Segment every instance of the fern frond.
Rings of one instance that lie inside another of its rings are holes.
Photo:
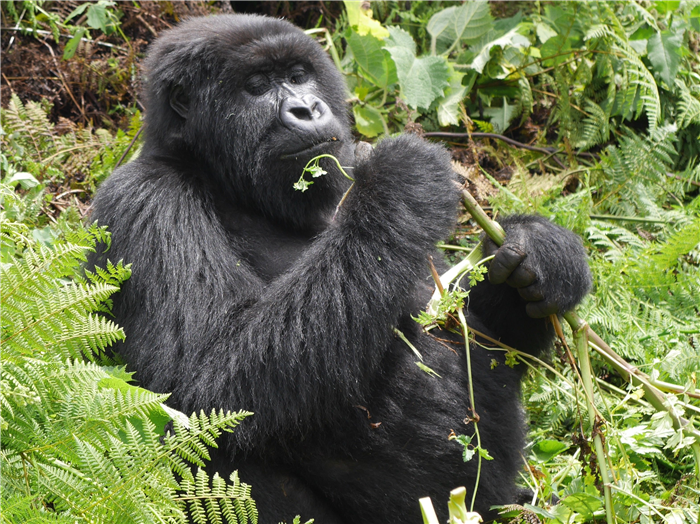
[[[36,498],[32,496],[23,496],[19,494],[6,495],[4,485],[2,491],[2,497],[3,505],[0,520],[3,524],[14,524],[18,523],[27,524],[75,524],[75,518],[69,515],[65,515],[47,511],[42,506],[37,505]]]
[[[194,478],[182,484],[183,492],[179,499],[184,503],[193,522],[204,524],[210,522],[216,523],[241,524],[250,523],[257,524],[258,518],[257,510],[250,496],[250,486],[240,482],[237,471],[232,472],[229,486],[216,473],[211,480],[211,489],[209,475],[202,469],[198,469]]]
[[[651,264],[659,271],[667,271],[673,268],[679,261],[680,257],[687,254],[700,244],[700,219],[696,219],[691,222],[670,236],[661,246],[658,250],[651,258]]]
[[[629,76],[629,87],[624,96],[624,107],[631,107],[634,99],[639,96],[647,115],[650,131],[658,127],[661,114],[661,101],[657,85],[652,73],[647,68],[635,50],[630,46],[626,36],[622,36],[613,30],[609,25],[600,24],[590,28],[583,40],[603,39],[610,43],[612,49],[623,61],[626,67],[626,71]]]
[[[684,82],[677,78],[675,82],[678,92],[679,97],[676,108],[677,110],[677,118],[676,122],[680,129],[682,129],[692,124],[700,124],[700,99],[693,95]]]
[[[585,102],[585,108],[587,115],[583,121],[582,139],[577,146],[583,149],[588,149],[594,146],[608,141],[610,134],[610,115],[605,112],[600,106],[588,98]]]
[[[619,140],[619,146],[609,146],[601,157],[602,175],[598,179],[602,196],[597,205],[617,215],[636,215],[647,216],[657,219],[665,212],[656,202],[664,202],[667,197],[667,173],[671,170],[677,157],[675,146],[676,138],[676,126],[664,126],[651,131],[647,137],[641,136],[629,131]]]
[[[518,79],[518,85],[520,88],[520,95],[519,102],[522,114],[521,117],[521,122],[525,122],[529,117],[533,111],[534,101],[530,83],[526,77],[522,77]]]

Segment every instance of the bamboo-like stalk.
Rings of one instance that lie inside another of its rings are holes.
[[[598,419],[594,401],[593,380],[590,361],[588,351],[588,335],[587,330],[588,326],[585,322],[573,333],[578,356],[578,361],[581,375],[581,379],[586,395],[586,402],[588,410],[589,420],[594,441],[594,446],[599,468],[601,479],[603,484],[606,514],[606,519],[608,524],[615,524],[615,519],[612,499],[610,475],[608,469],[607,456],[604,444],[598,428]]]
[[[466,208],[478,224],[495,243],[500,246],[504,243],[506,236],[505,232],[498,222],[492,221],[469,192],[463,189],[462,194]]]
[[[423,520],[424,524],[440,524],[440,522],[435,511],[430,497],[427,497],[419,499],[419,503],[421,510]]]

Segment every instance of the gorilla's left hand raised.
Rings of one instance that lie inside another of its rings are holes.
[[[590,271],[585,260],[585,252],[579,238],[573,233],[550,222],[542,217],[527,215],[514,215],[499,221],[506,232],[506,240],[500,248],[489,237],[484,240],[484,256],[495,255],[489,266],[488,278],[492,284],[506,284],[516,289],[522,299],[527,302],[526,311],[531,318],[541,318],[570,311],[585,296],[591,285]]]

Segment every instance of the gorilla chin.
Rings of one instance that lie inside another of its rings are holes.
[[[132,276],[113,300],[113,314],[128,336],[116,348],[143,387],[170,395],[167,403],[183,412],[244,409],[256,413],[222,438],[207,469],[226,478],[235,469],[253,489],[262,524],[291,523],[296,514],[323,524],[422,523],[418,498],[432,496],[440,521],[447,521],[445,502],[451,489],[464,485],[471,493],[477,480],[477,460],[463,463],[461,446],[448,438],[452,431],[473,436],[474,426],[463,421],[472,414],[462,336],[448,331],[424,332],[413,319],[433,294],[428,260],[447,270],[434,246],[453,232],[459,200],[448,150],[411,134],[384,138],[373,148],[353,144],[344,78],[316,41],[286,21],[246,14],[191,19],[163,33],[151,47],[145,65],[145,144],[139,157],[117,169],[97,191],[93,217],[112,232],[111,250],[91,254],[89,265],[121,260],[132,265]],[[590,276],[581,242],[574,234],[538,216],[512,216],[501,221],[508,238],[501,248],[487,242],[486,253],[494,254],[488,279],[472,288],[464,312],[471,329],[536,356],[550,348],[554,335],[550,321],[529,316],[527,311],[563,313],[575,306],[590,289]],[[494,459],[481,464],[475,508],[487,521],[491,505],[515,503],[526,430],[520,403],[521,366],[508,367],[502,350],[479,338],[470,351],[481,444]],[[327,158],[321,162],[329,172],[304,193],[291,189],[306,162],[319,153],[336,154],[356,180],[333,220],[329,220],[349,183]],[[413,351],[393,333],[398,328],[440,378],[426,374],[416,366]]]

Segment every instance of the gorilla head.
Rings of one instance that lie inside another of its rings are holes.
[[[317,179],[309,193],[302,195],[292,187],[308,160],[322,153],[330,153],[344,161],[352,159],[351,136],[345,99],[346,89],[341,75],[323,49],[300,30],[286,21],[254,16],[193,18],[157,40],[150,51],[147,63],[146,119],[148,142],[164,153],[178,152],[183,160],[207,166],[219,179],[221,189],[238,202],[266,212],[270,216],[304,227],[315,226],[320,214],[328,214],[347,185],[343,177],[329,176]],[[335,170],[334,164],[327,163],[328,171]]]

